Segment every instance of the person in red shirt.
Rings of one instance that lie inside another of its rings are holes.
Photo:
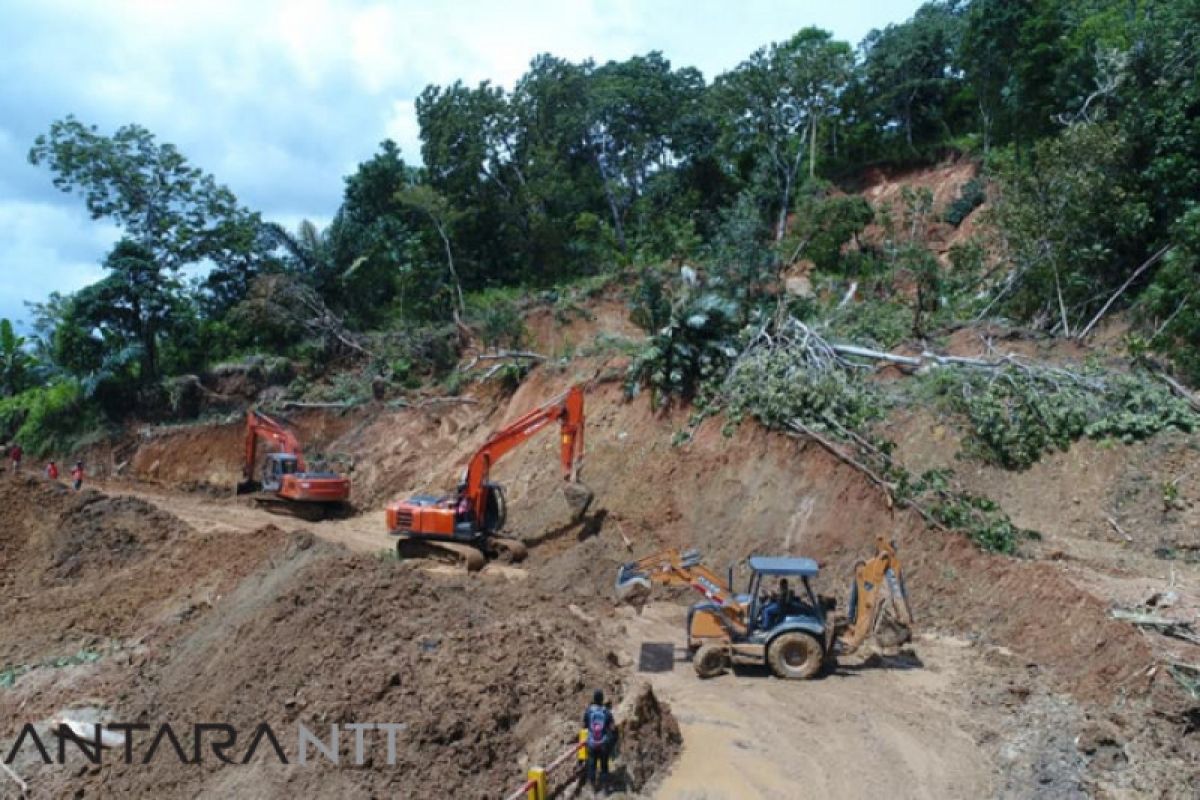
[[[84,470],[83,463],[81,460],[76,462],[74,467],[71,471],[71,476],[73,480],[73,488],[78,492],[81,488],[84,476]]]
[[[10,449],[9,454],[12,461],[12,469],[15,474],[19,469],[23,453],[22,449],[19,444],[14,443]]]
[[[46,468],[46,477],[51,480],[58,480],[59,476],[59,470],[54,460],[50,460]]]

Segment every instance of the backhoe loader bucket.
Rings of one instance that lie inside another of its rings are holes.
[[[618,602],[636,606],[643,606],[651,594],[652,585],[649,579],[643,574],[637,571],[636,564],[626,564],[619,569],[615,585],[615,592]]]
[[[564,497],[576,520],[581,519],[590,506],[594,498],[594,493],[584,484],[577,482],[568,482],[563,485],[563,491]]]

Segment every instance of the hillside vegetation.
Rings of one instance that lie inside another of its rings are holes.
[[[919,391],[969,420],[975,452],[1015,469],[1078,437],[1141,437],[1166,427],[1192,429],[1194,417],[1178,381],[1200,378],[1200,210],[1193,204],[1200,184],[1197,62],[1200,2],[946,0],[925,4],[908,21],[871,32],[857,47],[812,27],[763,46],[732,70],[710,79],[655,52],[605,64],[538,55],[514,86],[428,86],[416,104],[422,147],[418,168],[390,140],[346,178],[342,203],[328,226],[285,229],[245,207],[214,177],[136,123],[106,133],[70,116],[53,122],[28,153],[61,190],[78,195],[94,218],[116,225],[123,236],[103,261],[107,277],[79,291],[32,304],[33,334],[24,339],[0,321],[0,435],[37,452],[64,452],[130,419],[183,419],[213,405],[214,375],[281,387],[276,397],[349,403],[398,397],[424,386],[457,394],[465,378],[456,368],[468,349],[517,350],[525,344],[524,314],[531,302],[550,306],[559,321],[584,313],[588,297],[616,290],[645,339],[606,339],[593,345],[629,355],[628,393],[650,390],[656,403],[689,402],[701,417],[717,410],[876,449],[886,461],[887,442],[870,442],[868,426],[892,401],[837,344],[933,351],[964,324],[999,322],[1033,335],[1084,340],[1118,316],[1127,321],[1122,361],[1069,369],[1006,363],[944,371]],[[970,164],[975,175],[944,200],[918,184],[874,204],[860,192],[871,176],[947,162]],[[893,491],[944,493],[934,478],[890,477]],[[517,382],[527,361],[518,359],[486,374]],[[987,524],[981,538],[1004,550],[1009,540]],[[1165,374],[1175,389],[1135,371]]]

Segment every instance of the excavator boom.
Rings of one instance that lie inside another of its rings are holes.
[[[564,480],[576,484],[583,455],[584,408],[582,387],[576,385],[543,405],[530,411],[492,435],[474,455],[468,465],[465,493],[477,519],[484,519],[486,496],[484,489],[491,467],[505,455],[556,421],[561,425],[561,449],[560,458]],[[583,511],[592,499],[588,496]]]

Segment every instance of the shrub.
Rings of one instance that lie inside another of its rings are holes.
[[[984,202],[986,198],[986,183],[981,176],[976,176],[967,181],[961,188],[958,196],[949,205],[944,213],[943,218],[948,224],[958,227],[968,215]]]
[[[18,395],[0,401],[0,429],[20,443],[33,455],[40,456],[52,453],[66,453],[77,447],[81,440],[103,430],[103,423],[94,407],[87,404],[80,386],[75,380],[61,380],[42,387],[30,389]]]
[[[1190,432],[1200,426],[1200,418],[1189,406],[1146,373],[1120,374],[1091,374],[1076,378],[1061,372],[1007,368],[992,375],[953,369],[940,370],[929,383],[950,409],[965,416],[968,426],[967,452],[1009,469],[1023,469],[1032,465],[1051,449],[1065,449],[1074,441],[1085,436],[1094,439],[1115,438],[1130,443],[1169,428]]]
[[[852,430],[881,415],[880,398],[858,376],[840,369],[818,369],[809,365],[792,350],[781,348],[760,350],[741,359],[725,385],[724,392],[731,420],[736,422],[749,414],[770,428],[787,429],[793,420],[798,420],[815,429],[826,430],[831,420],[844,427]]]
[[[739,327],[740,306],[735,302],[712,291],[697,295],[687,295],[673,307],[668,323],[651,336],[646,346],[634,359],[627,372],[626,387],[628,394],[633,395],[643,384],[653,390],[652,403],[656,405],[674,394],[690,400],[695,394],[702,381],[723,377],[731,360],[737,354],[736,337]]]
[[[490,292],[471,297],[469,312],[469,318],[476,328],[485,347],[495,349],[507,348],[516,349],[520,347],[527,334],[521,314],[515,301],[505,294],[497,292]]]

